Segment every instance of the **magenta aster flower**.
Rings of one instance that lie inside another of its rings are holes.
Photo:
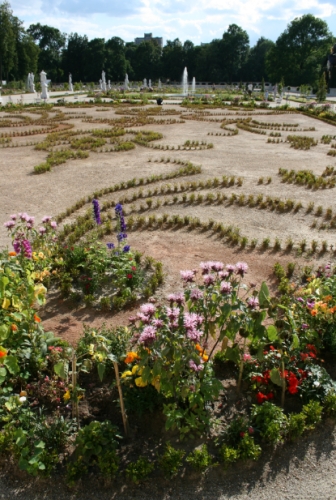
[[[136,318],[146,324],[149,324],[150,322],[150,317],[140,312],[138,312],[136,316],[138,317]]]
[[[180,271],[180,273],[182,280],[186,282],[186,283],[191,282],[193,282],[195,277],[195,273],[194,270],[186,270],[184,271]]]
[[[139,338],[139,343],[141,343],[145,345],[149,345],[150,344],[155,340],[156,336],[156,331],[155,327],[151,326],[146,326],[142,332]]]
[[[247,263],[242,262],[238,262],[236,265],[236,273],[242,276],[242,278],[247,271],[248,269],[248,267]]]
[[[196,288],[194,288],[191,292],[190,299],[191,297],[191,300],[195,301],[199,300],[203,298],[203,293],[200,289]]]
[[[11,220],[9,221],[8,221],[4,223],[4,227],[5,227],[9,230],[13,227],[15,226],[15,221]]]
[[[207,274],[209,273],[211,269],[211,266],[212,262],[210,261],[206,261],[208,262],[202,262],[201,261],[200,266],[202,270],[202,274]]]
[[[172,303],[175,302],[179,305],[183,305],[185,301],[184,294],[182,293],[177,293],[175,294],[171,294],[168,296],[168,300]]]
[[[230,294],[232,291],[232,286],[230,282],[228,282],[222,281],[220,287],[220,292],[223,294]]]
[[[170,321],[174,321],[178,319],[180,313],[180,309],[178,308],[172,308],[166,307],[166,313]]]
[[[11,219],[15,221],[17,219],[17,215],[16,214],[12,214],[10,217]]]
[[[231,264],[227,264],[229,265],[226,265],[226,269],[230,276],[232,274],[236,271],[236,266]]]
[[[216,276],[212,274],[208,274],[204,275],[204,284],[207,286],[213,285],[215,282]]]
[[[150,303],[145,304],[141,305],[140,310],[144,315],[149,316],[151,317],[155,312],[156,311],[156,307],[152,304]]]
[[[249,308],[254,309],[256,309],[259,305],[259,301],[257,297],[249,297],[247,300],[247,304]]]

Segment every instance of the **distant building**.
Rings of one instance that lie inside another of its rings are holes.
[[[161,37],[154,37],[153,38],[152,33],[145,33],[143,39],[142,37],[138,37],[134,40],[136,45],[139,45],[144,42],[153,42],[160,46],[162,49],[163,45],[163,38]]]

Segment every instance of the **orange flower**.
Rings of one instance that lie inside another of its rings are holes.
[[[41,321],[41,318],[38,317],[37,314],[34,314],[34,321],[38,323],[42,322]]]
[[[6,357],[7,355],[7,351],[2,347],[0,347],[0,359]]]
[[[317,314],[317,310],[313,310],[315,309],[311,310],[311,314],[312,316],[316,316]]]
[[[12,324],[11,326],[11,330],[14,332],[18,330],[18,328],[16,324]]]
[[[200,357],[202,357],[203,361],[207,362],[209,358],[210,357],[206,354],[204,354]]]
[[[200,352],[204,351],[204,349],[200,344],[196,344],[195,347],[196,350]]]
[[[327,302],[331,300],[332,298],[332,296],[330,295],[328,295],[324,297],[323,300]]]
[[[18,254],[14,251],[12,251],[7,254],[10,256],[15,256]]]
[[[130,351],[132,352],[128,352],[126,357],[124,361],[125,361],[126,365],[127,364],[131,363],[137,359],[139,359],[138,353]]]

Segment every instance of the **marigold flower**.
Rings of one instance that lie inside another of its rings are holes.
[[[11,326],[11,330],[14,332],[18,330],[18,329],[17,325],[13,323]]]
[[[316,316],[317,314],[317,310],[313,309],[312,311],[311,309],[311,314],[312,316]]]
[[[146,382],[141,378],[143,377],[139,377],[135,379],[135,383],[137,387],[145,387],[147,386],[147,382]]]
[[[14,251],[11,251],[7,254],[10,256],[15,256],[18,254]]]
[[[130,351],[132,352],[128,352],[124,361],[125,361],[126,364],[132,363],[134,360],[139,359],[138,353]]]
[[[69,400],[71,397],[70,391],[68,389],[63,396],[63,398],[65,402]]]
[[[121,378],[125,378],[131,376],[132,376],[132,371],[128,370],[124,372],[123,373],[121,376]]]
[[[0,359],[6,357],[7,355],[7,350],[2,347],[0,347]]]
[[[34,321],[38,323],[42,322],[41,321],[41,318],[38,317],[37,314],[34,314]]]

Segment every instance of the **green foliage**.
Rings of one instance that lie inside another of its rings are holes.
[[[199,471],[204,471],[213,465],[213,458],[209,452],[208,451],[207,446],[205,443],[200,449],[196,449],[191,453],[187,456],[186,462],[192,466],[195,469]]]
[[[222,461],[225,468],[229,467],[231,464],[238,460],[240,455],[238,450],[235,448],[229,445],[225,444],[223,444],[220,449],[220,455],[221,461]]]
[[[253,460],[257,460],[260,456],[262,451],[260,445],[256,444],[253,437],[248,435],[249,434],[245,434],[243,438],[241,440],[238,446],[239,459],[240,458],[244,460],[250,459]]]
[[[312,429],[316,427],[321,421],[323,408],[321,404],[317,401],[310,401],[308,404],[304,405],[302,409],[302,413],[306,418],[306,425],[308,429]]]
[[[154,470],[155,464],[150,462],[146,457],[141,457],[136,461],[128,465],[126,469],[126,477],[136,484],[138,484],[146,479],[151,473]]]
[[[326,415],[330,417],[335,418],[336,414],[336,395],[335,391],[330,391],[326,396],[323,403],[324,405],[324,410]]]
[[[288,438],[292,441],[297,440],[302,435],[306,428],[306,416],[304,413],[300,413],[296,414],[293,413],[288,416],[286,431]]]
[[[166,445],[165,451],[160,457],[158,461],[160,467],[164,473],[168,477],[172,477],[176,475],[182,466],[183,462],[183,458],[185,454],[185,451],[176,449],[168,443]]]
[[[263,440],[269,443],[275,444],[283,440],[282,436],[286,423],[286,417],[284,414],[282,409],[272,403],[267,401],[260,406],[253,405],[251,415],[254,426],[258,429]]]

